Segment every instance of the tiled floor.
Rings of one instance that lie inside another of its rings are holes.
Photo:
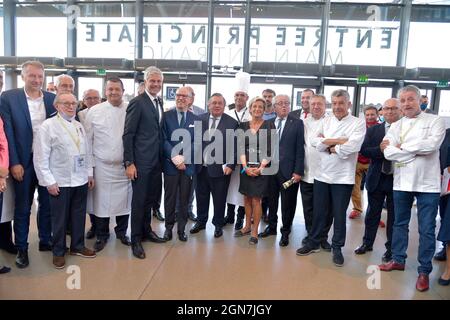
[[[14,266],[14,257],[1,251],[0,261],[14,267],[11,273],[0,276],[0,299],[287,299],[450,299],[450,288],[439,286],[437,280],[443,270],[444,264],[434,262],[434,270],[430,277],[431,287],[428,292],[420,293],[415,290],[418,234],[415,217],[410,228],[410,247],[408,251],[407,269],[403,272],[380,273],[379,289],[369,290],[367,284],[373,274],[366,273],[368,266],[379,264],[384,251],[385,229],[381,229],[373,251],[363,256],[354,255],[353,250],[360,244],[364,226],[363,218],[347,221],[347,241],[344,249],[345,265],[341,269],[332,264],[330,253],[321,252],[305,257],[296,256],[295,252],[305,234],[301,206],[296,216],[289,246],[281,249],[278,244],[280,235],[261,240],[256,246],[248,245],[248,237],[234,239],[231,225],[226,227],[223,238],[213,238],[214,230],[212,226],[196,235],[190,235],[187,243],[178,242],[177,238],[166,244],[143,243],[148,257],[143,261],[133,257],[129,248],[124,246],[112,236],[106,248],[93,260],[70,256],[66,258],[66,269],[58,270],[53,267],[51,252],[38,252],[36,228],[34,221],[32,227],[29,254],[30,266],[22,271]],[[164,230],[164,223],[153,221],[154,230],[161,236]],[[76,285],[74,269],[80,272],[80,289],[67,289]],[[87,240],[87,245],[93,247],[93,240]]]

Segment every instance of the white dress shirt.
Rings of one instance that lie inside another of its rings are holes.
[[[317,137],[317,131],[321,123],[326,116],[325,114],[322,118],[316,120],[311,116],[304,120],[305,153],[305,166],[304,175],[301,180],[310,183],[314,183],[314,178],[318,169],[320,166],[320,154],[318,150],[311,145],[310,137]]]
[[[279,137],[280,140],[282,136],[282,134],[286,123],[287,115],[286,117],[282,119],[281,123],[281,127],[279,128],[278,129],[279,123],[280,118],[278,116],[275,118],[275,122],[274,122],[277,133]]]
[[[42,90],[40,93],[40,97],[34,99],[30,97],[24,88],[25,95],[26,97],[30,115],[32,127],[33,135],[33,145],[32,147],[34,151],[35,140],[40,127],[46,118],[46,112]]]
[[[246,122],[251,120],[251,116],[249,112],[248,107],[244,107],[239,111],[238,112],[235,108],[230,110],[231,109],[226,108],[225,113],[227,114],[237,121],[238,121],[239,125],[242,122]]]
[[[364,119],[359,119],[349,114],[340,120],[333,115],[323,119],[318,128],[316,136],[310,138],[311,145],[317,149],[320,153],[320,166],[315,174],[315,179],[322,182],[330,184],[355,184],[355,171],[358,154],[364,139],[366,131],[366,125]],[[336,139],[339,138],[346,138],[349,140],[345,144],[335,146],[336,153],[329,153],[327,145],[322,143],[325,139]],[[323,134],[323,138],[317,136]]]
[[[393,189],[398,191],[419,192],[441,192],[441,186],[439,150],[445,136],[445,124],[442,118],[428,113],[421,112],[417,117],[413,118],[404,117],[398,121],[392,124],[385,137],[390,143],[384,151],[385,158],[394,161],[394,185]],[[400,148],[396,147],[400,143]]]
[[[86,142],[86,137],[84,129],[80,123],[76,120],[68,121],[57,115],[44,121],[40,127],[36,141],[33,161],[37,177],[41,186],[47,187],[57,183],[59,187],[75,187],[83,185],[88,182],[88,169],[90,165],[86,156],[88,153],[88,146]],[[76,169],[76,158],[84,155],[84,165]]]

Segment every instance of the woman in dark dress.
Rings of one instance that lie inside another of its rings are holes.
[[[3,122],[0,117],[0,192],[2,197],[6,189],[6,179],[8,175],[9,160],[8,147],[6,136],[4,132]],[[0,274],[7,273],[12,269],[8,267],[0,265]],[[0,206],[0,219],[1,217],[1,207]]]
[[[447,203],[445,206],[445,214],[441,216],[441,224],[437,239],[443,243],[446,250],[446,266],[444,272],[438,280],[438,283],[445,286],[450,285],[450,206],[449,199],[447,196]],[[450,174],[450,167],[448,167],[443,170],[449,170]],[[440,209],[442,209],[442,205],[441,207]]]
[[[250,240],[250,244],[256,244],[258,241],[258,229],[262,214],[261,198],[267,195],[269,187],[269,176],[263,173],[264,168],[269,164],[271,155],[271,129],[275,130],[274,122],[264,121],[262,117],[264,113],[266,103],[263,98],[256,97],[249,103],[249,110],[252,117],[251,121],[241,123],[240,128],[244,133],[244,148],[237,152],[243,167],[240,178],[239,192],[244,195],[245,213],[246,218],[244,227],[235,233],[235,236],[241,236],[251,234]],[[252,227],[251,218],[253,218],[253,229]]]

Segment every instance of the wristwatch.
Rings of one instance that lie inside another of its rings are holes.
[[[133,164],[133,162],[131,161],[125,161],[124,164],[125,168],[126,168]]]

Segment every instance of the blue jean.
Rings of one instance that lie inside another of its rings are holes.
[[[415,197],[417,198],[417,208],[419,236],[418,261],[419,262],[418,273],[430,274],[432,270],[432,260],[435,250],[435,236],[436,218],[440,195],[439,193],[410,192],[400,191],[394,191],[394,197],[395,215],[393,231],[392,248],[393,260],[398,263],[405,264],[407,256],[409,225],[412,205]]]

